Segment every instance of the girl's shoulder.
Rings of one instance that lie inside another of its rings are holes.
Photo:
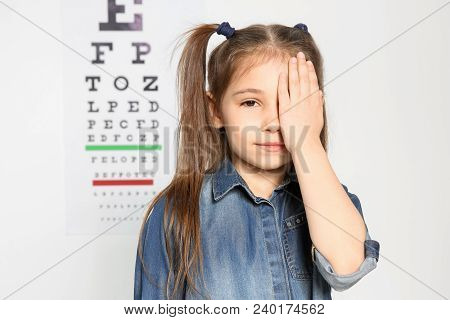
[[[162,230],[163,224],[164,212],[167,198],[165,194],[163,193],[159,195],[159,199],[154,202],[153,206],[150,210],[146,217],[144,224],[143,234],[145,240],[148,234],[155,233],[156,230]]]
[[[161,224],[164,217],[165,206],[169,207],[167,208],[168,214],[172,211],[172,201],[168,201],[167,190],[163,190],[160,194],[158,194],[159,199],[155,201],[151,210],[146,219],[146,224],[150,223],[150,217],[153,217],[151,224]],[[213,173],[205,174],[202,182],[199,200],[201,205],[201,203],[207,205],[213,199],[212,195]],[[189,200],[194,201],[194,199],[192,198]]]
[[[206,195],[210,193],[210,190],[212,193],[212,187],[213,183],[214,173],[205,173],[203,179],[201,190],[202,196]]]

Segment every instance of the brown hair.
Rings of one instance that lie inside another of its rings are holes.
[[[270,59],[296,55],[299,50],[305,53],[306,59],[313,62],[318,79],[319,89],[323,91],[323,69],[322,58],[313,38],[309,33],[296,28],[275,24],[268,25],[254,24],[242,29],[236,29],[234,35],[217,46],[211,53],[207,64],[207,46],[210,38],[216,31],[220,24],[200,24],[180,35],[188,37],[181,55],[177,71],[177,90],[179,109],[179,125],[177,129],[177,140],[178,146],[176,170],[172,181],[153,200],[144,215],[138,246],[139,257],[147,277],[149,277],[142,256],[142,240],[145,223],[157,201],[166,196],[163,220],[166,250],[169,258],[169,270],[164,293],[167,300],[179,297],[183,287],[201,293],[195,286],[195,278],[201,270],[203,280],[201,240],[200,234],[199,201],[203,179],[206,173],[214,172],[226,155],[230,155],[230,148],[223,130],[214,128],[212,124],[212,112],[218,112],[225,91],[234,77],[238,77],[256,65]],[[324,125],[319,137],[323,146],[327,151],[327,125],[325,107],[323,109]],[[214,100],[213,111],[209,107],[211,102],[206,93],[206,80]],[[169,283],[171,276],[173,281],[172,292],[169,292]],[[168,238],[173,240],[172,247]],[[171,208],[169,217],[169,203]]]

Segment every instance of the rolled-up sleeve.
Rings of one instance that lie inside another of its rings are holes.
[[[165,238],[163,226],[164,206],[164,196],[154,206],[144,226],[142,234],[142,261],[139,255],[139,247],[137,251],[135,267],[134,292],[134,300],[159,300],[168,299],[165,295],[166,281],[169,270],[169,262],[165,244]]]
[[[379,252],[380,246],[378,241],[371,239],[366,224],[366,237],[364,244],[365,257],[358,270],[350,274],[342,275],[337,274],[330,263],[313,244],[311,249],[313,261],[320,273],[335,291],[343,291],[351,287],[372,270],[376,268],[379,256]],[[363,213],[360,201],[356,195],[349,192],[347,187],[342,184],[345,190],[355,206],[358,210],[363,218],[364,219]]]

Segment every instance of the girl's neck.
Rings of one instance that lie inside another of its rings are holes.
[[[271,170],[267,170],[261,169],[245,161],[238,157],[233,154],[231,160],[234,166],[238,172],[247,184],[250,189],[255,196],[261,197],[267,199],[271,196],[276,186],[280,185],[284,178],[286,173],[287,166],[283,166],[279,168]]]

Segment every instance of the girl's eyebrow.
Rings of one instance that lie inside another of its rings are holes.
[[[251,88],[248,88],[234,92],[232,96],[238,95],[241,94],[248,92],[257,93],[263,93],[264,91],[259,89]]]

